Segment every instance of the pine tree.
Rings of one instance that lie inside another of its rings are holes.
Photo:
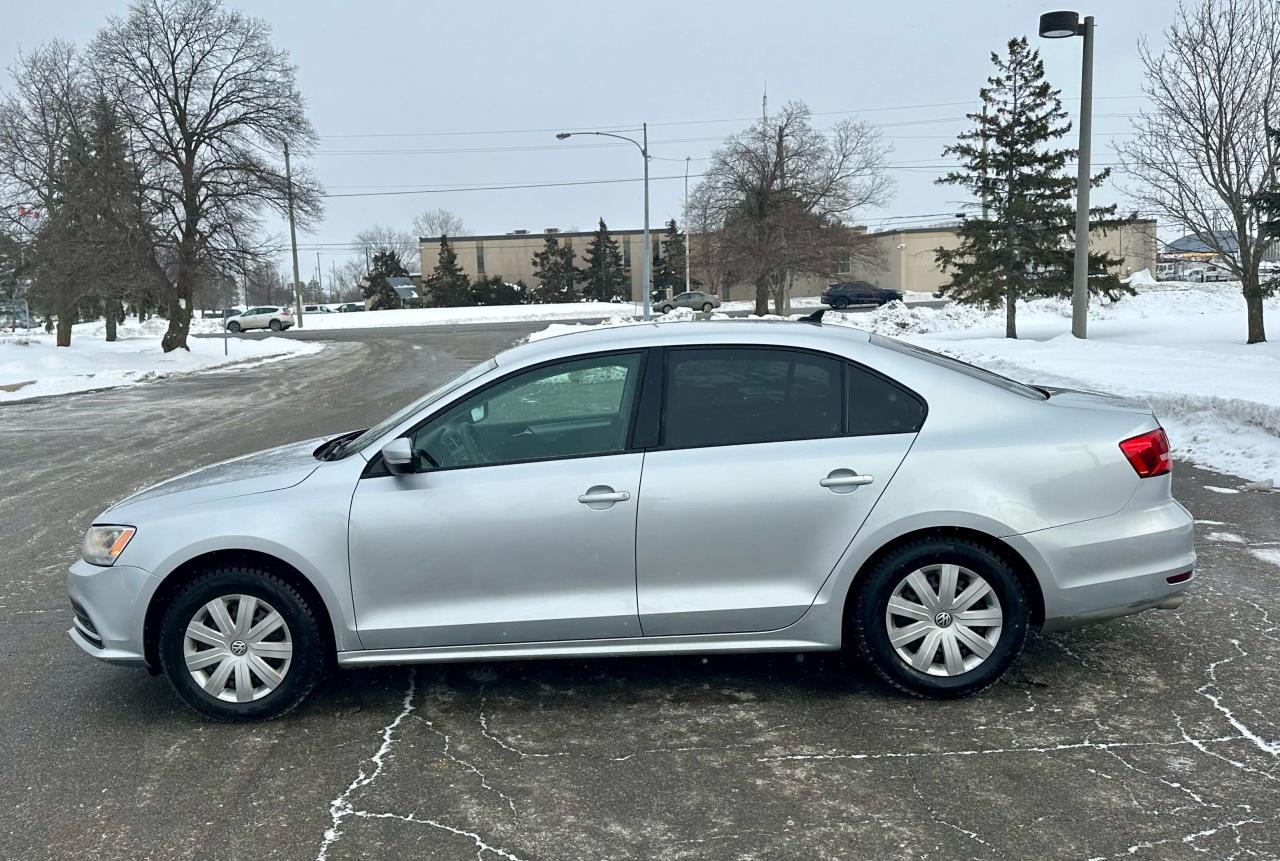
[[[447,236],[441,236],[437,264],[427,278],[425,285],[432,305],[439,307],[456,307],[472,305],[471,282],[458,264],[456,255],[449,244]]]
[[[684,234],[679,231],[675,219],[669,219],[661,241],[661,254],[653,276],[655,294],[664,298],[668,289],[674,294],[690,289],[685,282],[685,265],[686,247]]]
[[[952,278],[939,292],[961,303],[997,307],[1003,303],[1006,310],[1006,337],[1016,338],[1016,300],[1048,296],[1070,296],[1072,289],[1075,179],[1064,170],[1068,161],[1077,157],[1078,151],[1051,146],[1072,128],[1059,98],[1060,94],[1045,81],[1043,63],[1024,37],[1009,40],[1007,58],[990,55],[997,72],[980,91],[983,111],[967,115],[976,127],[960,135],[956,144],[946,147],[943,156],[957,156],[963,167],[937,179],[937,183],[964,186],[983,202],[983,217],[966,218],[959,230],[960,244],[953,249],[937,248],[936,260]],[[1122,262],[1101,253],[1089,254],[1090,290],[1114,299],[1133,290],[1121,284],[1108,268]],[[1091,209],[1097,227],[1115,226],[1115,206]],[[1106,170],[1091,180],[1096,187],[1110,174]]]
[[[585,266],[581,276],[584,298],[594,301],[615,301],[626,297],[628,280],[619,244],[611,236],[602,217],[584,255]]]
[[[1257,195],[1255,199],[1261,221],[1260,228],[1260,235],[1264,238],[1275,240],[1280,240],[1280,183],[1273,182],[1271,188]],[[1280,147],[1280,129],[1267,127],[1266,132],[1274,146]],[[1276,278],[1274,276],[1262,285],[1267,293],[1274,292]]]
[[[578,300],[575,285],[579,275],[574,263],[576,256],[572,248],[567,245],[562,246],[555,234],[547,234],[543,249],[533,255],[533,274],[540,282],[533,292],[532,301],[542,303],[571,302]]]
[[[483,280],[474,282],[470,290],[473,303],[477,305],[516,305],[525,304],[527,297],[526,289],[522,283],[514,284],[507,282],[500,276],[495,275]]]
[[[402,277],[408,275],[400,261],[399,256],[394,250],[386,249],[373,254],[372,268],[367,279],[362,285],[362,294],[370,311],[400,308],[402,304],[398,295],[387,280],[390,277]]]

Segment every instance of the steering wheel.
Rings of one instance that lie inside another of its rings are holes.
[[[469,463],[481,463],[486,460],[486,456],[472,425],[468,422],[463,422],[459,428],[460,434],[467,449],[467,459]]]

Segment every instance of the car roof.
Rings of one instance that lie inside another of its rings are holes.
[[[524,365],[584,353],[655,346],[736,344],[790,346],[843,353],[853,344],[866,344],[871,333],[849,326],[816,322],[778,319],[774,320],[735,320],[638,322],[573,330],[516,346],[498,355],[495,360],[502,366]]]

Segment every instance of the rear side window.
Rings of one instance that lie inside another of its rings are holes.
[[[846,369],[846,400],[848,415],[848,434],[856,436],[915,432],[919,430],[925,417],[925,406],[918,398],[891,382],[858,366],[848,365]]]
[[[839,436],[842,432],[843,416],[842,363],[832,358],[798,351],[742,348],[672,349],[667,354],[664,417],[664,445],[676,448],[747,444]]]

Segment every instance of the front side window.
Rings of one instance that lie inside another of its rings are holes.
[[[835,358],[798,351],[741,347],[672,349],[667,356],[663,445],[675,448],[747,444],[840,436],[843,423],[842,366]]]
[[[624,353],[570,360],[518,373],[459,402],[417,430],[413,436],[413,447],[419,470],[465,467],[616,453],[626,450],[634,403],[640,381],[641,353]]]

